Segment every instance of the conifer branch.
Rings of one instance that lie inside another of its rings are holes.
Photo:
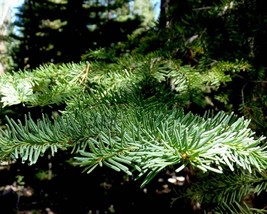
[[[86,75],[88,75],[87,70],[83,69],[87,65],[84,63],[77,64],[71,63],[58,66],[53,64],[40,66],[40,67],[32,71],[22,71],[10,73],[6,73],[1,76],[0,83],[0,88],[1,102],[3,103],[3,107],[17,104],[22,103],[31,106],[43,106],[53,104],[59,104],[64,102],[68,98],[79,93],[83,90],[85,80],[87,80]]]
[[[96,159],[76,159],[76,165],[78,161],[82,166],[106,163],[111,167],[110,163],[111,157],[125,158],[126,162],[133,167],[138,166],[140,173],[139,177],[145,175],[144,185],[159,172],[167,166],[178,166],[177,171],[181,170],[189,164],[205,172],[212,171],[221,174],[226,167],[233,171],[237,168],[241,168],[250,172],[255,168],[260,171],[266,168],[267,162],[266,147],[263,143],[264,137],[256,138],[254,134],[248,127],[249,121],[242,118],[235,120],[234,115],[230,115],[220,112],[213,117],[201,117],[190,113],[186,114],[176,109],[169,110],[167,107],[160,109],[140,107],[130,108],[108,108],[104,105],[103,109],[94,109],[87,112],[78,112],[74,114],[68,114],[51,122],[45,117],[35,123],[31,118],[25,119],[25,124],[19,121],[8,120],[7,130],[3,130],[0,138],[2,146],[2,151],[3,156],[14,154],[15,157],[21,156],[24,160],[29,159],[30,163],[34,163],[37,159],[39,153],[49,146],[54,153],[57,148],[65,149],[78,144],[82,141],[84,146],[80,156],[86,154]],[[33,148],[40,148],[34,152]]]
[[[56,153],[58,149],[65,149],[69,146],[64,142],[68,142],[68,137],[61,128],[63,126],[62,121],[58,120],[52,123],[48,118],[43,115],[42,119],[40,119],[36,122],[33,121],[30,116],[26,117],[25,115],[24,125],[20,120],[16,121],[12,119],[7,118],[7,125],[4,130],[0,130],[0,145],[1,143],[0,156],[2,160],[6,157],[9,157],[17,159],[21,157],[23,162],[29,161],[29,164],[33,164],[37,162],[39,156],[43,154],[49,149],[50,149],[53,156]]]
[[[200,173],[197,176],[196,182],[192,183],[186,193],[186,197],[191,198],[196,201],[203,203],[209,201],[210,204],[220,204],[224,202],[228,204],[231,204],[237,201],[241,202],[243,198],[247,196],[252,193],[258,195],[267,188],[267,175],[265,170],[260,172],[254,169],[253,168],[253,173],[248,173],[240,169],[233,172],[226,169],[224,174],[209,173],[205,174]],[[208,178],[209,182],[205,182]]]
[[[70,64],[59,66],[49,65],[43,66],[31,72],[27,71],[2,75],[0,82],[0,93],[3,106],[14,105],[20,103],[32,106],[41,106],[64,102],[67,106],[60,116],[50,119],[44,115],[39,119],[35,121],[30,116],[25,116],[24,121],[16,120],[7,117],[7,124],[0,129],[0,160],[7,158],[19,159],[30,164],[36,163],[43,154],[50,150],[53,156],[59,150],[71,150],[70,154],[74,157],[71,161],[76,166],[83,167],[84,171],[90,173],[97,167],[105,166],[143,180],[141,187],[146,186],[159,172],[168,167],[173,167],[177,173],[189,166],[204,176],[199,180],[206,181],[208,176],[212,175],[215,179],[210,180],[212,185],[220,185],[230,187],[217,193],[219,198],[214,198],[214,203],[222,202],[229,202],[229,206],[234,205],[244,195],[252,191],[245,179],[255,184],[253,191],[259,193],[267,188],[265,172],[267,165],[267,158],[265,136],[257,137],[249,127],[250,121],[230,113],[218,112],[215,116],[208,112],[203,116],[186,113],[176,108],[183,106],[189,101],[189,97],[195,97],[218,90],[220,86],[232,80],[229,73],[249,69],[249,64],[241,63],[217,62],[208,70],[186,66],[182,66],[176,61],[153,56],[123,57],[116,62],[103,66],[103,63],[79,64]],[[209,189],[208,182],[204,184],[195,183],[188,193],[196,196],[201,202],[210,201],[205,196],[204,188]],[[240,181],[245,183],[240,191]]]

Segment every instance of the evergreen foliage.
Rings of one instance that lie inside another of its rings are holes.
[[[128,34],[131,34],[141,24],[141,20],[136,16],[130,13],[128,0],[110,1],[87,1],[83,0],[71,1],[49,1],[45,0],[39,1],[34,1],[28,0],[23,3],[19,10],[15,24],[18,29],[19,33],[13,36],[19,41],[18,49],[14,49],[13,58],[16,63],[18,69],[32,69],[36,68],[40,65],[46,63],[79,62],[81,54],[85,54],[88,49],[95,49],[101,47],[109,47],[121,41],[126,41]]]
[[[140,85],[143,96],[152,99],[164,99],[166,102],[171,97],[171,103],[175,103],[180,107],[185,107],[191,103],[203,107],[208,105],[213,106],[212,102],[220,96],[212,94],[223,87],[229,82],[231,82],[233,74],[241,72],[248,72],[252,67],[246,62],[242,61],[231,62],[223,61],[215,63],[208,71],[205,67],[194,68],[186,65],[181,65],[181,61],[151,54],[146,56],[137,55],[119,58],[112,63],[97,62],[91,63],[86,62],[62,64],[62,65],[47,64],[32,71],[28,70],[4,74],[1,78],[1,83],[0,90],[2,95],[1,99],[4,106],[22,103],[31,106],[43,106],[51,104],[59,104],[65,102],[67,97],[70,97],[85,90],[86,83],[90,85],[90,90],[95,92],[100,91],[109,94],[110,91],[117,91],[123,88],[135,88]],[[95,52],[98,54],[102,55],[102,52]]]
[[[163,54],[172,56],[174,58],[182,60],[183,65],[189,65],[195,67],[204,66],[204,68],[208,68],[218,61],[227,61],[244,60],[250,63],[251,68],[248,72],[231,76],[232,80],[224,89],[221,93],[217,93],[215,100],[219,99],[219,103],[218,108],[234,112],[251,120],[251,128],[261,134],[266,135],[266,118],[265,114],[266,110],[266,61],[263,56],[266,56],[266,45],[267,13],[267,9],[264,0],[250,1],[237,1],[221,0],[209,2],[192,0],[184,1],[167,1],[161,0],[162,7],[158,25],[154,29],[141,35],[130,41],[128,48],[134,53],[149,53],[157,50]],[[215,107],[218,103],[214,102]]]
[[[81,92],[83,87],[83,81],[85,81],[87,77],[88,67],[90,65],[82,64],[73,64],[59,65],[49,64],[38,67],[34,72],[28,70],[24,72],[23,71],[7,73],[1,76],[1,101],[4,106],[13,105],[21,103],[25,104],[29,106],[45,106],[51,104],[58,104],[62,103],[65,99],[73,95]]]
[[[82,1],[26,1],[21,13],[23,31],[29,38],[24,43],[33,55],[29,57],[32,63],[27,62],[28,58],[17,54],[17,62],[24,66],[36,67],[42,62],[60,62],[79,61],[81,54],[90,49],[82,58],[83,62],[62,64],[46,64],[31,70],[24,70],[3,74],[0,80],[1,114],[23,106],[30,112],[22,117],[18,116],[21,112],[1,118],[3,122],[0,134],[0,160],[20,160],[31,165],[36,164],[38,160],[48,154],[57,155],[61,149],[71,164],[82,168],[84,172],[91,173],[98,167],[107,167],[131,177],[141,182],[141,187],[149,186],[164,170],[170,170],[175,188],[178,184],[177,176],[183,174],[186,180],[177,199],[184,198],[195,207],[206,213],[266,213],[264,209],[257,209],[252,202],[254,198],[266,191],[266,108],[266,38],[266,12],[263,0],[251,1],[244,0],[240,1],[219,0],[210,2],[191,0],[186,1],[162,0],[161,15],[155,28],[127,37],[137,27],[139,20],[132,20],[131,27],[121,25],[129,16],[130,10],[128,1],[85,1],[82,7]],[[33,113],[35,108],[50,108],[49,114]],[[69,45],[64,45],[61,35],[68,36]],[[72,12],[83,21],[79,23],[72,18]],[[28,33],[26,25],[38,31]],[[34,14],[39,17],[36,19],[26,17]],[[126,43],[118,43],[126,38],[131,39]],[[89,28],[85,28],[87,21],[91,20]],[[117,58],[118,53],[126,56]],[[85,15],[85,11],[89,12],[89,17]],[[49,38],[49,44],[43,38]],[[106,50],[111,45],[113,49]],[[25,49],[20,49],[22,55]]]
[[[211,204],[214,210],[241,209],[251,210],[248,204],[243,207],[239,200],[251,193],[258,194],[266,190],[266,178],[265,171],[267,162],[265,137],[258,137],[249,127],[250,121],[242,117],[238,117],[232,113],[228,114],[221,111],[206,111],[204,115],[191,113],[182,108],[190,102],[198,106],[207,105],[199,102],[193,97],[208,96],[215,97],[221,88],[231,81],[231,74],[251,69],[247,62],[218,62],[205,71],[200,67],[193,67],[182,65],[180,61],[153,54],[145,56],[129,56],[117,59],[108,63],[101,61],[65,64],[57,66],[53,65],[45,65],[31,71],[23,71],[5,74],[1,79],[1,101],[4,108],[9,108],[20,103],[29,106],[48,106],[54,104],[65,104],[66,108],[54,115],[43,115],[38,118],[32,118],[30,113],[24,119],[6,118],[6,124],[1,128],[0,141],[1,146],[0,153],[1,160],[20,160],[31,165],[36,163],[40,157],[46,154],[56,155],[58,150],[64,150],[69,157],[70,163],[83,168],[84,172],[90,173],[97,167],[105,166],[133,177],[141,181],[141,187],[148,185],[161,172],[166,169],[172,170],[176,175],[188,169],[195,175],[190,177],[192,184],[182,193],[184,197],[202,205],[204,210],[206,205]],[[216,188],[216,192],[208,191],[212,188]],[[240,188],[240,182],[244,188]],[[200,75],[204,73],[210,75]]]

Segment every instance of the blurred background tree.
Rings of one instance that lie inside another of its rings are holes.
[[[14,63],[12,56],[12,54],[13,50],[16,45],[16,41],[12,38],[8,36],[14,31],[14,25],[13,21],[14,17],[14,13],[12,13],[12,9],[10,5],[6,2],[4,1],[0,1],[0,74],[1,74],[6,71],[9,71],[13,69]]]
[[[147,10],[143,11],[132,10],[130,0],[87,1],[83,0],[75,1],[68,1],[64,0],[60,1],[38,1],[26,0],[19,9],[15,24],[20,34],[12,35],[20,42],[18,48],[14,50],[13,57],[17,64],[17,69],[34,68],[41,64],[50,62],[54,63],[71,62],[69,61],[77,62],[81,59],[81,55],[86,53],[89,49],[94,50],[97,48],[113,46],[119,42],[125,41],[131,33],[142,25],[149,25],[150,20],[147,20]],[[150,9],[150,18],[153,14]],[[147,7],[152,8],[149,4]]]

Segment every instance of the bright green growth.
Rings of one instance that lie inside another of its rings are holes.
[[[66,104],[65,110],[58,116],[51,119],[45,115],[36,120],[27,115],[24,121],[7,118],[7,125],[1,129],[0,140],[0,159],[19,159],[32,165],[44,154],[49,150],[54,156],[58,150],[66,150],[71,152],[71,161],[74,165],[83,167],[85,172],[90,173],[97,167],[105,166],[143,180],[141,186],[145,186],[164,169],[171,168],[177,173],[186,168],[192,168],[198,175],[204,183],[196,182],[185,195],[203,204],[211,202],[216,204],[223,209],[233,206],[238,210],[237,201],[252,190],[247,189],[228,200],[229,194],[231,187],[238,191],[240,181],[254,176],[260,179],[249,179],[249,185],[254,182],[266,182],[265,170],[267,165],[266,145],[264,136],[258,138],[249,127],[250,121],[243,118],[239,118],[232,113],[228,114],[221,111],[216,113],[207,112],[202,116],[180,110],[190,102],[195,102],[195,97],[204,97],[216,92],[223,85],[231,81],[231,74],[247,70],[251,67],[243,62],[219,62],[215,64],[208,70],[186,66],[181,66],[179,61],[159,57],[154,55],[144,57],[140,56],[122,58],[113,63],[107,64],[102,62],[70,64],[59,66],[51,65],[43,66],[36,70],[7,74],[1,77],[0,88],[2,105],[6,107],[21,103],[27,106],[43,106],[53,104]],[[209,187],[220,185],[226,193],[218,192],[215,197],[212,192],[205,193],[204,184]],[[255,193],[259,193],[265,189],[266,184],[256,185]],[[203,98],[202,105],[209,105]],[[210,96],[211,102],[214,97]],[[230,188],[225,190],[225,186]]]

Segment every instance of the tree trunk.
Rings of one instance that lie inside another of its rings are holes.
[[[168,18],[169,4],[170,0],[161,0],[160,11],[159,22],[160,28],[166,28],[168,24],[168,20],[169,22]]]

